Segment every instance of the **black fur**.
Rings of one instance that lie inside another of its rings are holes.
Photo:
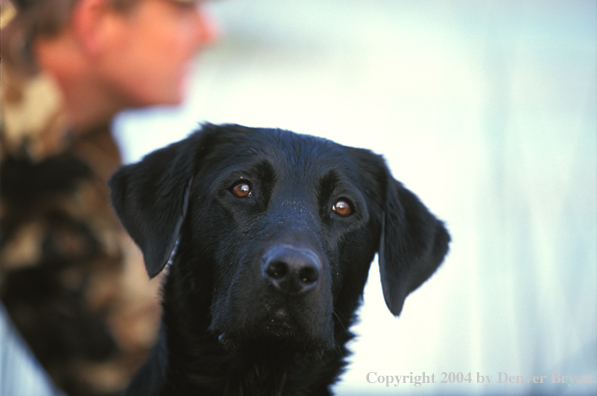
[[[448,250],[449,235],[444,227],[409,190],[393,179],[382,158],[366,150],[342,146],[327,140],[280,130],[247,128],[236,125],[207,125],[186,139],[149,155],[141,162],[121,168],[111,180],[113,206],[125,227],[142,250],[149,275],[155,276],[172,260],[163,290],[163,318],[159,339],[150,357],[132,381],[126,395],[286,395],[331,395],[330,388],[345,367],[346,342],[353,337],[349,330],[361,299],[370,264],[378,251],[386,303],[394,315],[400,315],[405,297],[423,283],[439,266]],[[234,187],[240,182],[251,188],[245,197],[234,195]],[[351,214],[333,209],[339,199],[351,205]]]

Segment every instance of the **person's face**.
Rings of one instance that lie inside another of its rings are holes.
[[[186,74],[189,70],[190,61],[199,49],[213,39],[214,28],[206,17],[205,12],[200,9],[199,2],[177,2],[173,0],[141,0],[134,8],[123,13],[115,25],[114,46],[108,52],[103,68],[108,80],[115,92],[131,106],[145,106],[161,104],[176,104],[183,100]]]

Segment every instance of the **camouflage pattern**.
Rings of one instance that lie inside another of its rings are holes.
[[[160,314],[157,293],[160,281],[148,282],[140,254],[115,218],[108,200],[107,180],[120,163],[119,151],[107,125],[76,133],[68,130],[59,93],[51,79],[42,74],[29,74],[12,67],[3,57],[1,67],[0,172],[0,297],[12,320],[56,385],[72,396],[118,395],[141,362],[154,341]]]

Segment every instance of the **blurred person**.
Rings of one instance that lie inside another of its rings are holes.
[[[2,30],[0,154],[0,297],[11,319],[55,384],[71,395],[117,395],[143,359],[154,338],[155,326],[160,314],[155,281],[148,289],[141,258],[113,215],[108,199],[107,179],[120,163],[120,155],[109,129],[112,116],[126,108],[179,103],[184,99],[185,80],[190,63],[197,51],[213,39],[214,28],[197,0],[16,0],[11,3],[2,0]]]

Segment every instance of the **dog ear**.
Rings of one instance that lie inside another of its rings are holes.
[[[183,140],[151,153],[138,163],[123,166],[110,178],[111,196],[112,204],[124,227],[142,251],[147,271],[150,277],[156,276],[166,265],[175,246],[186,212],[190,189],[195,171],[196,154],[201,148],[199,142],[202,132],[197,132]]]
[[[435,218],[414,194],[393,178],[386,166],[386,177],[387,183],[385,208],[382,223],[382,229],[379,253],[379,260],[381,279],[384,296],[387,306],[394,315],[398,316],[402,310],[406,296],[417,288],[432,275],[442,262],[448,250],[450,237],[442,222]]]

